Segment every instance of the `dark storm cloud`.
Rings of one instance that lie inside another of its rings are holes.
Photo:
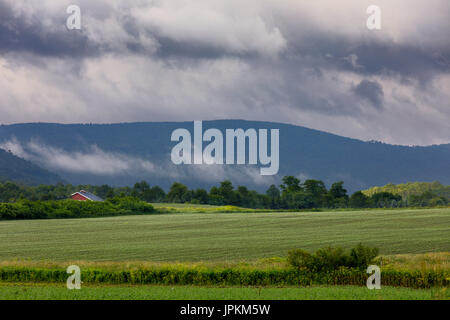
[[[350,136],[374,139],[394,139],[399,133],[406,136],[395,141],[408,141],[417,131],[405,130],[413,123],[420,123],[424,132],[442,131],[436,141],[448,139],[450,114],[449,108],[450,42],[440,31],[450,30],[450,21],[440,14],[450,7],[447,0],[432,0],[425,6],[419,1],[398,1],[400,9],[388,1],[380,0],[384,17],[401,15],[405,20],[388,19],[381,31],[371,32],[365,28],[366,8],[362,1],[332,1],[210,0],[149,0],[76,0],[82,10],[82,31],[69,31],[66,27],[66,5],[57,0],[29,1],[0,0],[0,70],[4,76],[0,81],[2,121],[11,122],[33,121],[98,122],[117,122],[141,120],[189,120],[193,117],[207,119],[224,118],[267,119],[304,125]],[[66,111],[74,105],[86,112],[68,116]],[[396,124],[369,132],[366,124],[389,126],[391,121]],[[414,141],[432,141],[426,136],[417,134]]]
[[[81,32],[68,32],[65,28],[65,17],[58,18],[52,17],[53,21],[50,25],[61,26],[54,29],[46,28],[38,15],[31,16],[31,21],[27,21],[23,14],[15,14],[10,6],[5,2],[0,1],[0,53],[22,52],[46,56],[84,57],[91,56],[97,53],[99,49],[97,45],[89,40],[87,36]]]
[[[354,93],[361,97],[361,98],[366,99],[375,107],[379,109],[382,108],[384,95],[382,87],[377,81],[362,80],[358,85],[353,88]]]
[[[406,79],[413,78],[420,80],[421,83],[424,83],[431,79],[435,74],[450,73],[450,66],[441,64],[442,59],[446,59],[450,58],[450,44],[446,50],[429,48],[425,49],[419,46],[396,44],[392,42],[386,41],[362,45],[357,47],[352,50],[358,57],[358,62],[364,67],[357,71],[366,74],[380,74],[387,73],[398,74]]]
[[[215,59],[228,55],[219,48],[214,48],[210,46],[198,45],[194,43],[185,43],[173,40],[169,38],[165,37],[155,37],[160,45],[157,51],[157,56],[163,59],[166,58],[178,58],[201,59]]]
[[[413,78],[418,80],[423,84],[430,80],[436,75],[450,72],[450,41],[446,44],[439,43],[435,48],[431,47],[424,48],[423,46],[406,43],[396,43],[388,39],[375,39],[362,41],[343,35],[332,35],[322,32],[314,31],[305,37],[297,38],[289,38],[288,55],[311,57],[317,67],[334,68],[363,75],[376,75],[399,76],[406,80]]]
[[[128,38],[116,41],[123,41],[123,47],[106,42],[101,42],[97,39],[90,38],[83,30],[66,30],[66,15],[62,14],[58,17],[45,16],[53,21],[50,24],[52,28],[43,24],[41,12],[32,16],[31,21],[27,21],[23,14],[15,15],[9,4],[3,0],[0,0],[0,53],[28,53],[46,57],[65,57],[75,59],[83,59],[110,53],[121,54],[133,54],[154,55],[154,57],[163,59],[172,57],[194,59],[214,59],[229,55],[249,58],[249,54],[231,54],[218,47],[206,44],[189,41],[178,41],[159,34],[154,30],[141,27],[136,20],[127,12],[117,12],[116,21],[120,28],[127,34]],[[155,47],[147,48],[140,43],[141,36],[145,36],[155,41]],[[87,10],[86,15],[91,14]]]
[[[42,17],[37,14],[26,22],[23,14],[14,14],[9,2],[0,0],[0,52],[6,53],[17,52],[25,52],[43,56],[69,57],[82,59],[109,53],[136,54],[153,55],[158,58],[218,59],[225,56],[231,56],[246,60],[256,59],[255,52],[243,50],[229,50],[216,44],[198,39],[181,39],[165,35],[158,29],[142,25],[129,11],[115,12],[109,7],[100,5],[103,11],[107,11],[107,16],[115,18],[120,30],[127,34],[128,38],[116,40],[124,42],[122,46],[90,37],[85,31],[68,31],[65,26],[67,15],[49,16],[53,29],[44,24]],[[450,42],[445,46],[438,49],[424,48],[420,45],[396,43],[387,39],[375,39],[362,41],[350,35],[332,34],[319,30],[313,30],[306,34],[297,35],[292,29],[292,25],[284,25],[280,22],[282,33],[287,41],[286,50],[279,53],[289,68],[297,68],[290,56],[306,57],[310,66],[314,68],[334,68],[364,75],[390,74],[399,75],[406,80],[411,78],[418,79],[421,83],[425,83],[437,74],[450,72]],[[142,35],[154,41],[154,45],[149,48],[141,44]],[[99,18],[96,13],[101,10],[91,11],[86,10],[84,14],[91,15],[94,20]]]

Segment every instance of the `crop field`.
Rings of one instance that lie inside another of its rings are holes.
[[[256,259],[271,257],[285,257],[288,250],[295,248],[314,250],[331,245],[349,248],[360,242],[366,245],[378,247],[381,254],[405,254],[450,251],[450,207],[441,209],[414,209],[318,212],[218,213],[161,214],[157,215],[77,219],[12,221],[0,221],[0,261],[15,260],[52,261],[149,261],[157,262],[212,261],[252,261]]]
[[[421,280],[426,270],[436,279],[433,283],[444,283],[450,269],[450,208],[432,209],[338,210],[323,212],[236,212],[239,207],[189,206],[167,204],[159,206],[169,213],[81,219],[65,219],[0,221],[0,279],[0,299],[192,299],[196,300],[219,299],[374,299],[378,300],[399,299],[449,299],[449,290],[444,286],[429,286]],[[354,278],[338,275],[340,285],[330,285],[325,282],[300,284],[291,278],[286,259],[287,252],[295,247],[311,251],[328,246],[354,247],[358,242],[381,249],[378,263],[393,272],[384,274],[382,290],[369,290],[364,287],[365,275]],[[67,290],[64,283],[68,276],[64,269],[71,264],[78,264],[82,270],[83,283],[82,290]],[[234,278],[224,278],[233,269]]]

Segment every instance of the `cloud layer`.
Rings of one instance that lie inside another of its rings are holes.
[[[24,144],[14,138],[10,140],[0,142],[0,148],[11,152],[17,156],[35,163],[49,170],[60,173],[63,177],[67,174],[88,174],[103,177],[110,177],[133,176],[142,179],[162,178],[179,179],[185,181],[194,180],[203,182],[207,184],[228,179],[241,184],[249,183],[264,186],[278,182],[275,176],[261,176],[259,166],[240,166],[209,165],[205,164],[192,166],[176,166],[169,162],[156,164],[143,158],[129,156],[121,153],[105,151],[93,144],[88,151],[75,151],[71,152],[44,144],[37,141],[30,141]]]
[[[338,1],[250,0],[245,2],[234,0],[171,0],[63,1],[0,0],[0,110],[2,123],[29,122],[90,122],[165,121],[232,118],[287,122],[356,138],[402,144],[450,143],[450,43],[448,39],[450,3],[446,0],[418,1],[377,1],[382,11],[382,30],[370,32],[366,27],[366,9],[372,1]],[[66,27],[66,8],[71,4],[80,5],[82,15],[82,29],[69,31]]]
[[[154,174],[159,172],[157,167],[151,161],[131,157],[117,153],[105,152],[96,146],[92,146],[90,152],[68,152],[61,149],[55,148],[35,142],[29,142],[24,146],[16,140],[11,140],[0,143],[0,148],[11,151],[15,155],[38,164],[48,169],[52,169],[60,172],[81,173],[86,173],[98,175],[110,175],[133,174],[141,173]]]

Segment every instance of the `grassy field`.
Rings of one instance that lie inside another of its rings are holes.
[[[315,212],[289,213],[240,213],[170,214],[83,219],[16,221],[0,221],[0,261],[10,260],[87,261],[152,261],[156,262],[187,261],[232,261],[253,260],[266,257],[286,256],[288,250],[295,248],[313,250],[330,245],[349,248],[361,242],[367,245],[379,247],[381,254],[403,254],[450,251],[450,208],[445,209],[418,209]]]
[[[212,287],[177,286],[84,286],[79,290],[69,290],[62,285],[46,284],[0,283],[0,300],[48,299],[52,300],[101,299],[125,300],[129,299],[138,300],[239,300],[320,300],[326,300],[330,299],[337,300],[388,300],[392,299],[399,300],[412,300],[449,299],[449,292],[445,289],[417,289],[384,287],[380,290],[369,290],[364,287],[347,286],[295,288],[289,287],[285,288],[267,287],[263,288],[251,287],[228,287],[224,288]]]

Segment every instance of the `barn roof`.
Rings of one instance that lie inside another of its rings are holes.
[[[80,190],[80,191],[73,194],[71,195],[79,194],[83,196],[92,201],[104,201],[103,199],[91,193],[84,190]]]

